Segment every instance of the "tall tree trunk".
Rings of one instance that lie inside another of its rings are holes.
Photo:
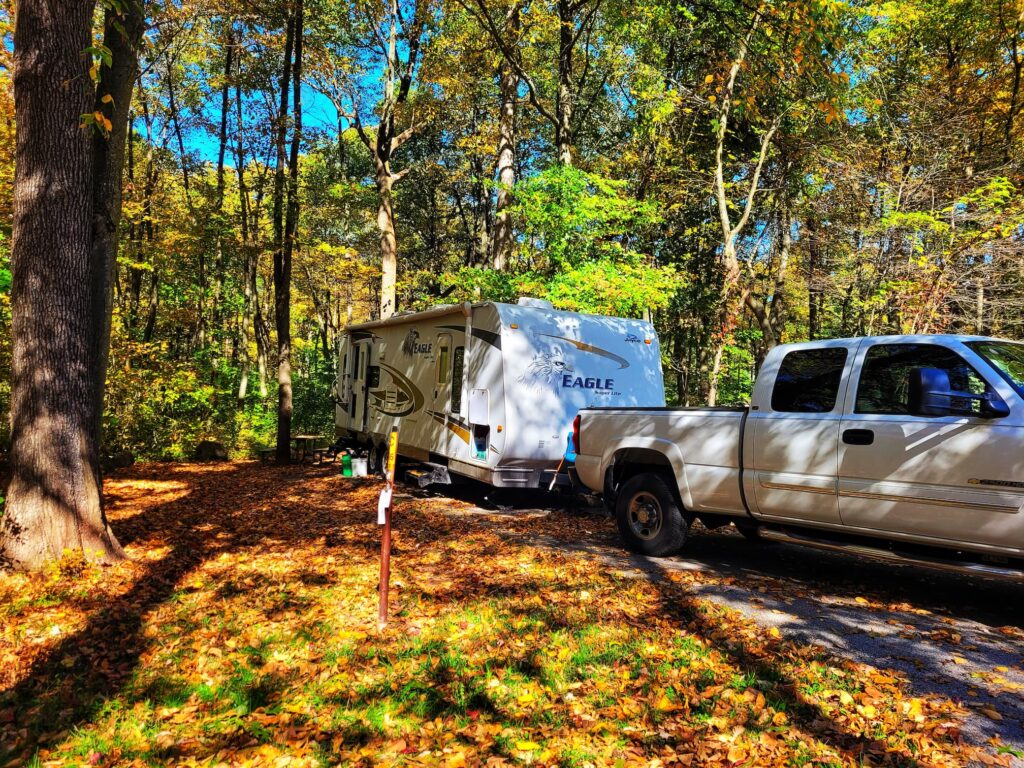
[[[238,210],[242,245],[243,259],[242,271],[243,305],[240,327],[241,372],[237,396],[239,403],[243,403],[247,397],[251,363],[250,346],[251,342],[255,304],[258,298],[256,288],[257,261],[258,251],[255,243],[250,243],[249,233],[248,196],[245,173],[244,125],[243,120],[242,91],[240,82],[236,82],[236,118],[235,159],[238,193]]]
[[[393,315],[396,309],[397,267],[397,247],[392,198],[393,178],[386,164],[378,163],[376,174],[376,185],[378,196],[377,224],[380,236],[380,245],[382,264],[381,278],[380,319],[385,319]]]
[[[159,301],[159,275],[155,267],[151,276],[149,303],[149,307],[146,324],[143,334],[143,343],[150,343],[154,336],[158,309]]]
[[[393,315],[397,307],[397,246],[392,199],[392,186],[409,172],[408,167],[393,175],[390,165],[393,153],[415,134],[417,127],[414,123],[396,135],[396,111],[407,99],[416,68],[416,62],[427,19],[427,4],[421,0],[417,2],[408,26],[402,21],[397,0],[390,0],[387,24],[387,46],[383,63],[384,75],[384,91],[380,107],[380,119],[372,138],[369,130],[362,125],[357,103],[352,115],[352,123],[361,141],[369,152],[374,168],[378,200],[377,220],[380,239],[381,265],[381,279],[379,299],[379,318],[384,319]],[[404,27],[401,36],[403,44],[399,47],[399,24]],[[400,59],[403,48],[406,58],[404,62]]]
[[[121,199],[120,189],[131,91],[136,74],[136,48],[144,22],[141,8],[131,3],[122,14],[107,10],[104,26],[104,43],[115,55],[110,66],[102,66],[102,90],[97,94],[88,73],[89,60],[81,54],[90,45],[94,1],[24,0],[19,4],[15,27],[14,86],[16,105],[16,156],[12,250],[12,474],[5,513],[0,520],[0,563],[31,569],[69,549],[82,552],[91,559],[115,560],[124,556],[106,520],[102,502],[99,449],[105,371],[109,341],[113,269]],[[110,130],[82,131],[81,115],[101,111]]]
[[[818,227],[816,219],[812,216],[808,218],[806,228],[808,244],[808,340],[816,340],[820,333],[820,321],[819,316],[821,301],[821,290],[818,285],[817,279],[820,257],[820,249]]]
[[[504,270],[511,256],[513,244],[513,236],[510,210],[513,200],[512,189],[515,183],[515,133],[519,78],[511,64],[503,58],[499,75],[501,102],[499,121],[498,161],[497,166],[499,183],[494,231],[492,265],[495,270]],[[517,8],[510,19],[509,28],[517,33],[519,26],[519,13]]]
[[[288,165],[287,207],[281,265],[280,278],[275,284],[275,315],[278,339],[278,381],[279,389],[278,412],[278,459],[281,457],[282,439],[285,443],[285,450],[289,450],[293,405],[292,398],[290,313],[292,268],[297,235],[300,199],[298,162],[302,130],[302,106],[301,97],[304,20],[303,0],[297,0],[294,12],[294,61],[292,75],[293,97],[293,123]]]
[[[566,166],[572,166],[572,150],[573,144],[572,125],[574,105],[573,63],[575,36],[574,32],[573,3],[569,0],[558,0],[559,32],[558,76],[558,87],[556,95],[556,146],[559,163]]]
[[[741,273],[736,243],[749,221],[752,212],[761,174],[771,146],[771,142],[780,125],[781,117],[776,117],[761,138],[760,147],[750,179],[744,206],[737,222],[733,224],[729,210],[730,204],[725,182],[724,148],[737,77],[742,68],[752,39],[761,19],[757,15],[742,41],[738,52],[731,64],[719,111],[716,139],[714,188],[723,236],[722,261],[724,269],[720,293],[719,326],[715,335],[708,392],[708,404],[712,406],[717,404],[720,377],[724,358],[724,350],[739,318],[746,297],[739,290]]]
[[[109,6],[105,11],[103,40],[111,55],[110,63],[100,67],[100,85],[95,97],[94,112],[103,112],[111,127],[106,136],[97,131],[93,133],[93,237],[94,297],[98,302],[93,316],[98,325],[96,358],[98,365],[96,385],[97,389],[96,440],[99,445],[112,319],[114,277],[117,259],[118,235],[122,210],[122,176],[129,130],[128,119],[135,81],[138,75],[138,50],[146,25],[145,13],[140,0],[129,0],[120,12]]]
[[[168,107],[180,158],[184,198],[193,226],[198,225],[197,216],[192,198],[189,162],[184,143],[179,111],[175,94],[173,64],[168,56],[167,70]],[[205,249],[201,247],[197,250],[198,270],[198,295],[196,301],[196,320],[192,335],[194,348],[201,349],[206,345],[206,310],[207,276]]]
[[[225,265],[224,242],[225,224],[222,219],[226,183],[225,176],[225,162],[228,138],[228,117],[230,109],[230,89],[234,51],[233,21],[228,20],[224,43],[225,52],[224,79],[221,88],[221,109],[218,142],[218,152],[216,170],[215,216],[212,223],[215,229],[216,257],[213,297],[213,327],[220,328],[223,320],[221,301],[225,276]]]
[[[274,184],[273,215],[274,239],[274,286],[275,322],[278,344],[278,419],[276,445],[276,457],[279,463],[290,463],[291,395],[290,364],[290,249],[286,255],[285,191],[287,158],[285,145],[287,134],[289,95],[292,73],[292,56],[296,35],[296,16],[290,16],[287,21],[286,42],[280,86],[280,105],[275,143],[277,156]]]

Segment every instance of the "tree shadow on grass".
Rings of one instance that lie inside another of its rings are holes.
[[[94,716],[106,700],[119,694],[134,673],[141,655],[152,642],[142,635],[148,613],[173,596],[184,578],[205,562],[248,547],[290,548],[335,534],[340,524],[371,524],[371,510],[348,510],[348,519],[340,520],[336,510],[309,507],[309,500],[293,492],[296,485],[325,473],[301,466],[282,467],[253,464],[226,464],[204,467],[185,465],[148,465],[114,475],[114,483],[131,479],[173,480],[185,486],[173,499],[146,508],[140,513],[119,520],[118,505],[126,500],[116,491],[108,494],[113,528],[120,541],[140,547],[164,545],[170,549],[157,560],[138,559],[143,569],[129,590],[91,613],[84,628],[68,635],[33,662],[27,673],[11,688],[0,693],[0,764],[27,759],[39,748],[58,743],[76,727]],[[282,524],[280,507],[295,506],[290,525]],[[245,488],[244,499],[223,498],[237,488]]]

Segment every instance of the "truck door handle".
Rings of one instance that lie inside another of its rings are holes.
[[[848,429],[843,431],[842,436],[843,442],[849,445],[872,445],[874,441],[874,431],[867,429]]]

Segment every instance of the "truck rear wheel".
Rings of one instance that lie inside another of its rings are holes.
[[[679,550],[685,542],[688,524],[666,479],[659,474],[645,473],[633,477],[626,481],[619,490],[616,501],[616,518],[620,532],[630,548],[647,555],[656,556],[667,555]]]

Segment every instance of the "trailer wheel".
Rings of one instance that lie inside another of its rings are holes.
[[[375,444],[370,444],[368,451],[367,472],[371,477],[376,476],[382,476],[384,472],[384,462],[385,450],[382,446]]]
[[[660,474],[644,473],[632,477],[620,487],[616,501],[616,517],[620,533],[631,548],[645,555],[660,556],[673,553],[682,547],[686,539],[688,524],[670,486]]]

